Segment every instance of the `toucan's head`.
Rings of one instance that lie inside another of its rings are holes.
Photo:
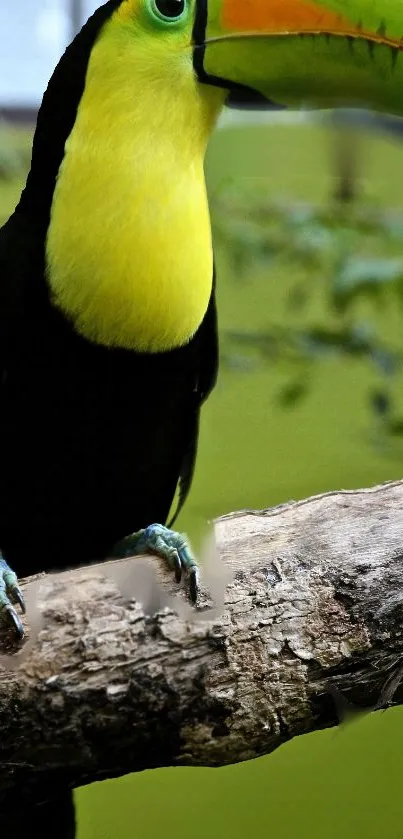
[[[363,106],[400,115],[403,111],[403,4],[393,0],[109,0],[98,8],[66,51],[53,75],[41,106],[34,143],[30,183],[35,189],[27,189],[23,200],[28,201],[31,195],[49,207],[58,170],[85,90],[91,89],[93,113],[102,113],[112,136],[118,107],[132,121],[134,101],[138,103],[137,125],[148,128],[148,142],[163,132],[171,139],[175,155],[198,132],[200,150],[204,147],[221,106],[226,102],[236,106],[306,106],[310,107]]]
[[[272,103],[279,106],[296,106],[331,107],[341,105],[364,106],[399,113],[403,110],[403,7],[392,0],[270,0],[124,0],[115,4],[118,18],[130,20],[139,37],[147,36],[150,52],[157,43],[161,62],[172,59],[175,49],[188,58],[191,50],[193,66],[200,83],[228,89],[228,101],[233,105]]]

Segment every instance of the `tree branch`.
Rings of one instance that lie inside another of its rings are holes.
[[[220,557],[232,573],[221,615],[206,610],[214,604],[203,590],[198,612],[187,610],[185,600],[159,561],[152,558],[119,561],[27,580],[23,583],[33,635],[22,652],[0,661],[0,805],[10,807],[23,790],[26,797],[48,795],[62,785],[77,786],[147,768],[176,765],[220,766],[267,754],[295,735],[337,724],[339,707],[344,700],[365,709],[403,702],[401,679],[403,655],[403,481],[368,489],[327,494],[260,512],[248,511],[227,515],[215,522],[215,537]],[[148,577],[151,598],[140,592],[146,610],[135,600],[122,597],[131,573],[142,567],[159,575],[160,601]]]

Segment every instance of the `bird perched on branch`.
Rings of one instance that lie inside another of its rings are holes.
[[[188,574],[192,601],[197,598],[197,566],[185,538],[165,525],[178,487],[180,509],[190,488],[196,454],[200,408],[216,382],[218,358],[213,255],[203,164],[207,142],[223,105],[288,105],[308,100],[317,106],[360,101],[397,112],[401,98],[401,22],[396,15],[390,25],[379,27],[373,0],[361,0],[357,21],[347,0],[316,3],[308,0],[110,0],[97,10],[64,54],[51,79],[38,116],[29,175],[18,205],[0,235],[0,614],[12,621],[18,636],[24,634],[16,606],[24,607],[17,577],[112,557],[151,551],[165,557],[179,577]],[[39,817],[41,836],[74,836],[74,814],[70,794],[63,794],[63,778],[55,774],[55,784],[42,808],[18,814],[24,839],[35,833]]]

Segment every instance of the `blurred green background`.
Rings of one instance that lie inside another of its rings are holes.
[[[337,187],[333,129],[319,124],[236,125],[229,122],[211,141],[206,166],[216,245],[219,317],[222,342],[222,363],[218,386],[203,410],[200,449],[193,489],[178,526],[187,531],[198,549],[209,520],[222,513],[245,507],[260,508],[332,489],[360,487],[403,476],[403,449],[400,443],[400,366],[374,362],[375,353],[386,341],[388,354],[403,352],[400,303],[403,249],[403,142],[368,133],[358,136],[358,199],[346,208],[333,209],[338,223],[322,220]],[[281,837],[399,839],[403,836],[400,790],[403,761],[400,754],[403,720],[400,708],[366,717],[348,728],[315,733],[287,744],[270,756],[242,765],[220,769],[170,769],[147,772],[77,790],[79,839],[182,837]],[[29,158],[30,131],[3,129],[0,136],[0,223],[17,202]],[[283,353],[284,335],[305,332],[313,325],[339,334],[363,325],[371,330],[370,351],[354,352],[342,345],[310,353]],[[342,250],[351,274],[351,259],[380,260],[375,286],[383,288],[377,296],[355,299],[337,312],[330,288],[347,276],[346,261],[339,267]],[[258,332],[264,337],[275,329],[283,335],[280,350],[263,354],[249,339]],[[393,422],[396,433],[385,434],[385,416]],[[250,220],[257,214],[260,222],[254,226]],[[362,224],[360,213],[373,222]]]

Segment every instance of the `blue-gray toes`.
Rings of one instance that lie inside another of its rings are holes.
[[[24,635],[24,630],[20,619],[13,604],[18,604],[23,614],[25,613],[25,605],[23,596],[19,586],[17,577],[0,553],[0,620],[8,622],[12,624],[18,637],[22,639]]]
[[[189,587],[190,599],[194,604],[197,600],[199,581],[199,575],[197,563],[191,551],[186,538],[183,534],[171,530],[160,524],[156,523],[126,537],[117,544],[112,553],[113,557],[119,558],[150,553],[155,554],[166,560],[170,568],[174,571],[176,583],[181,581],[183,572],[189,577]]]

